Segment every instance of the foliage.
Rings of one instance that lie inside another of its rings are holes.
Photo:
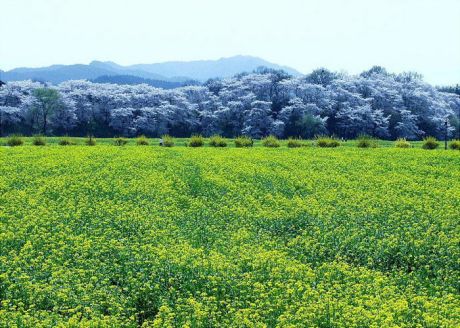
[[[31,104],[31,112],[33,120],[33,123],[36,127],[43,135],[47,135],[50,126],[53,122],[58,125],[60,125],[58,129],[67,130],[75,125],[76,116],[73,111],[73,103],[64,101],[66,100],[59,92],[59,91],[53,88],[46,88],[38,88],[33,90],[32,94],[34,98],[33,102]]]
[[[287,147],[290,148],[297,148],[302,147],[302,141],[301,139],[293,138],[289,138],[287,142]]]
[[[398,148],[411,148],[411,145],[409,141],[408,141],[404,138],[398,138],[395,142],[395,147]]]
[[[21,135],[13,135],[9,137],[8,137],[6,141],[6,145],[11,147],[20,146],[24,144],[24,143],[23,139]]]
[[[427,137],[423,139],[422,149],[428,149],[430,150],[435,149],[439,147],[439,143],[437,139],[433,137]]]
[[[194,134],[209,136],[217,134],[230,138],[243,134],[256,139],[272,134],[278,138],[299,137],[306,139],[312,138],[316,135],[335,135],[340,138],[353,139],[362,134],[381,139],[405,138],[418,141],[422,136],[431,135],[438,138],[444,137],[443,122],[448,118],[450,136],[459,131],[460,96],[443,89],[439,90],[423,81],[418,75],[413,73],[391,74],[381,67],[374,67],[358,75],[350,75],[319,69],[306,76],[292,77],[280,71],[262,69],[220,80],[212,80],[202,85],[192,85],[170,90],[160,89],[145,85],[124,85],[91,83],[87,81],[68,81],[52,87],[45,87],[38,82],[26,81],[9,82],[0,89],[0,135],[38,131],[43,134],[63,135],[68,134],[83,136],[91,134],[101,138],[116,135],[131,137],[144,134],[150,138],[168,134],[178,137],[188,137]]]
[[[367,135],[362,135],[358,137],[357,142],[357,147],[360,148],[377,148],[378,146],[378,140],[375,139]]]
[[[213,147],[226,147],[227,145],[227,141],[222,137],[218,135],[215,135],[210,138],[209,145]]]
[[[252,138],[245,136],[240,136],[236,138],[234,142],[235,143],[235,147],[239,148],[246,147],[251,147],[253,146],[253,142]]]
[[[94,137],[90,136],[85,140],[85,144],[88,146],[95,146],[97,143],[96,139]]]
[[[174,140],[171,136],[167,135],[164,135],[161,137],[162,141],[162,146],[167,147],[173,147],[175,143],[174,144]]]
[[[327,148],[303,147],[294,152],[286,150],[269,151],[262,146],[248,150],[231,148],[224,150],[207,147],[198,152],[186,147],[168,149],[131,146],[120,149],[109,146],[111,140],[93,147],[26,147],[0,148],[0,326],[5,327],[283,327],[460,327],[458,205],[460,201],[459,156],[455,151],[423,152],[417,149],[378,148],[366,153],[354,147]]]
[[[149,142],[146,136],[143,135],[139,136],[136,140],[136,144],[139,146],[144,146],[149,145]]]
[[[44,136],[40,135],[35,135],[32,140],[32,145],[39,146],[45,146],[46,144],[46,138]]]
[[[59,138],[58,144],[62,146],[76,145],[74,144],[76,144],[74,140],[72,138],[68,137],[64,137],[60,139]]]
[[[262,144],[264,147],[268,147],[275,148],[280,147],[280,143],[278,139],[275,136],[271,135],[269,136],[268,136],[263,139],[262,140]]]
[[[450,146],[449,144],[450,149],[456,150],[460,150],[460,140],[453,140],[450,142]]]
[[[188,146],[191,147],[200,147],[204,146],[204,138],[200,135],[194,135],[189,139]]]
[[[317,115],[308,114],[304,114],[301,119],[295,122],[296,127],[298,132],[297,134],[304,138],[312,138],[316,135],[319,135],[327,132],[326,126],[327,118],[322,118],[321,116]]]
[[[118,137],[114,139],[113,144],[116,146],[125,146],[128,142],[128,140],[124,138],[120,137]]]
[[[318,147],[325,148],[334,148],[340,146],[340,141],[333,137],[321,136],[320,136],[316,138],[316,144]]]
[[[7,98],[4,91],[5,88],[0,88],[0,136],[3,136],[5,130],[13,130],[21,121],[24,117],[23,116],[24,114],[21,108],[16,107],[7,105],[9,101],[3,100],[4,105],[2,107],[2,102],[1,98],[3,93],[3,97]]]

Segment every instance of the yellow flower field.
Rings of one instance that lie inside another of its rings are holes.
[[[433,151],[389,148],[363,149],[345,147],[334,149],[308,148],[200,148],[122,147],[96,146],[0,148],[0,327],[420,327],[460,327],[460,154],[455,151]]]

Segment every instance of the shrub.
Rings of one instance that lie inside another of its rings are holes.
[[[329,146],[329,138],[321,137],[316,139],[316,144],[319,148],[320,147],[324,148]]]
[[[12,135],[7,139],[6,144],[11,147],[20,146],[24,144],[24,142],[22,138],[22,136],[18,135]]]
[[[113,143],[114,143],[115,146],[122,146],[126,145],[128,141],[124,138],[120,137],[116,137],[118,138],[115,138]]]
[[[147,138],[143,135],[142,135],[138,137],[136,141],[136,144],[140,146],[144,146],[149,145],[149,142]]]
[[[329,146],[330,148],[334,148],[340,146],[340,141],[334,138],[330,138],[329,142]]]
[[[89,146],[95,146],[96,144],[96,140],[95,138],[90,136],[91,137],[87,137],[89,138],[85,140],[85,144]]]
[[[227,141],[222,137],[218,135],[215,135],[210,138],[210,143],[209,141],[210,146],[215,147],[226,147],[227,145]]]
[[[375,139],[369,136],[365,135],[362,135],[358,137],[357,142],[357,147],[360,148],[377,148],[378,146],[378,141]]]
[[[455,150],[460,150],[460,140],[452,140],[449,146],[451,150],[452,149]]]
[[[64,137],[59,140],[58,144],[62,146],[75,145],[75,143],[72,139],[68,137]]]
[[[253,142],[252,138],[245,136],[239,136],[241,137],[237,137],[234,142],[235,142],[235,146],[239,148],[246,147],[251,147],[253,146]]]
[[[171,136],[167,135],[163,135],[161,138],[162,141],[160,141],[160,146],[169,147],[173,147],[174,145],[174,140]]]
[[[324,148],[334,148],[340,146],[340,141],[332,137],[317,137],[316,141],[316,145],[319,147]]]
[[[35,135],[32,140],[32,144],[36,146],[45,146],[46,144],[46,140],[43,136],[39,135]]]
[[[395,147],[398,148],[410,148],[411,146],[410,142],[408,141],[404,138],[398,138],[395,143]]]
[[[191,147],[202,147],[204,144],[204,138],[200,135],[192,135],[190,139],[189,138],[188,146]]]
[[[262,144],[264,147],[268,147],[275,148],[280,147],[280,145],[279,141],[276,136],[270,135],[262,140]]]
[[[425,149],[435,149],[439,147],[439,143],[435,137],[428,137],[423,139],[423,143],[422,148]]]
[[[289,138],[287,142],[287,147],[290,148],[298,148],[302,146],[302,140],[300,139]]]

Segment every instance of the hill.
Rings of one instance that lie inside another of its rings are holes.
[[[269,62],[260,58],[248,56],[236,56],[215,60],[187,61],[179,61],[149,64],[139,64],[128,66],[124,66],[108,61],[94,61],[89,64],[61,65],[54,65],[46,67],[34,68],[17,68],[7,71],[0,71],[2,80],[9,81],[27,80],[29,79],[50,82],[56,84],[69,80],[77,80],[82,79],[93,80],[103,76],[118,76],[116,75],[130,76],[158,81],[177,82],[186,82],[192,80],[205,81],[211,78],[222,78],[229,77],[242,72],[250,72],[261,66],[276,69],[282,69],[293,75],[300,75],[300,73],[294,69]]]
[[[235,57],[223,58],[216,60],[207,60],[183,62],[179,61],[159,63],[157,64],[143,64],[130,66],[130,68],[158,74],[171,78],[178,76],[186,76],[193,79],[204,81],[210,78],[214,78],[218,77],[222,78],[229,77],[242,72],[250,72],[262,66],[274,69],[281,69],[292,75],[301,75],[301,73],[294,69],[286,66],[281,66],[257,57],[247,56],[233,56]]]
[[[94,80],[104,76],[131,76],[151,80],[175,83],[183,83],[192,80],[205,81],[211,78],[222,78],[229,77],[242,72],[250,72],[262,66],[275,69],[281,69],[293,75],[300,75],[299,72],[292,68],[272,63],[260,58],[248,56],[236,56],[215,60],[183,61],[179,61],[150,64],[140,64],[128,66],[124,66],[108,61],[104,62],[100,61],[94,61],[89,64],[61,65],[55,65],[44,67],[34,68],[22,67],[13,69],[9,71],[0,71],[2,80],[7,81],[33,80],[44,81],[56,84],[70,80]]]

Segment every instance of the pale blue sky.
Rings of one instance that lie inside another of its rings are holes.
[[[33,67],[56,64],[88,63],[93,60],[111,60],[121,64],[150,63],[174,60],[214,59],[240,54],[258,56],[276,63],[291,66],[305,74],[319,66],[356,73],[375,65],[381,65],[394,72],[413,70],[423,74],[426,81],[436,84],[460,83],[460,0],[250,0],[165,0],[161,1],[135,0],[0,0],[0,69],[5,70],[21,66]]]

